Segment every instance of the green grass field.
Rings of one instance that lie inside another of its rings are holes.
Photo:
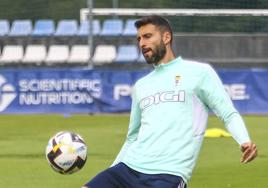
[[[4,115],[0,115],[0,188],[78,188],[99,172],[109,166],[120,149],[125,137],[128,125],[128,115],[104,115],[100,116],[76,115],[68,117],[64,117],[60,115],[18,115],[14,116]],[[189,185],[189,188],[268,188],[268,144],[267,140],[268,130],[268,117],[260,116],[246,116],[245,119],[252,137],[257,144],[259,149],[259,155],[256,161],[246,165],[239,162],[241,156],[238,145],[230,138],[205,138],[198,162]],[[71,175],[60,175],[53,171],[46,161],[44,151],[49,138],[57,132],[64,130],[68,130],[76,132],[83,136],[89,148],[88,160],[84,168],[78,173]],[[222,123],[212,115],[209,120],[209,127],[223,127]]]

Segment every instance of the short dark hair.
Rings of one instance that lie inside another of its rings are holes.
[[[171,43],[173,38],[173,33],[172,29],[168,20],[160,16],[156,15],[150,15],[152,16],[147,16],[140,19],[135,22],[135,27],[138,29],[143,26],[149,24],[151,24],[157,27],[159,27],[161,32],[166,32],[166,31],[170,33],[171,35]]]

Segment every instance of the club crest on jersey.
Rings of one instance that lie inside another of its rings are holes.
[[[185,100],[185,92],[184,90],[180,90],[178,91],[166,91],[159,93],[157,93],[153,95],[148,96],[144,98],[140,101],[140,107],[142,110],[150,106],[155,105],[166,102],[184,102]]]
[[[177,87],[181,79],[181,76],[180,75],[176,75],[175,78],[175,84]]]

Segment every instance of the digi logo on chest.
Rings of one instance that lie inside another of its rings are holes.
[[[185,92],[184,90],[181,90],[177,91],[166,91],[157,93],[153,95],[148,96],[144,98],[140,101],[140,107],[142,110],[147,108],[153,105],[157,105],[161,103],[170,102],[184,102],[185,100]]]

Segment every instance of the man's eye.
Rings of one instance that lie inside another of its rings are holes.
[[[149,38],[151,36],[149,35],[145,35],[145,38]]]

